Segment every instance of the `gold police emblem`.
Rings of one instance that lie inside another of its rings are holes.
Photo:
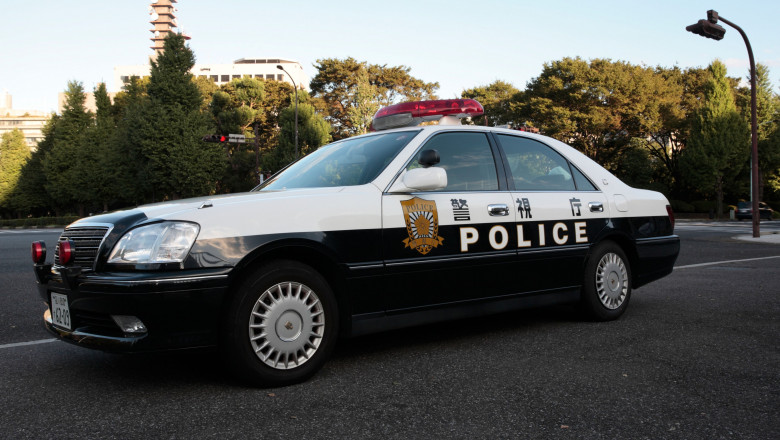
[[[416,250],[423,255],[427,254],[434,248],[442,244],[443,238],[438,236],[438,218],[437,209],[435,201],[425,200],[416,197],[409,200],[401,201],[402,208],[409,238],[403,240],[405,246]]]

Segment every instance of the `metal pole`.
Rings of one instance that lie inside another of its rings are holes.
[[[757,135],[756,72],[755,63],[752,49],[749,40],[745,33],[740,27],[719,15],[719,19],[739,32],[743,38],[747,48],[750,62],[751,90],[751,172],[751,187],[752,217],[753,235],[754,239],[760,237],[760,215],[758,207],[759,205],[759,181]]]
[[[277,65],[277,69],[284,71],[288,76],[293,84],[295,93],[295,127],[294,131],[295,135],[295,159],[298,160],[298,90],[295,82],[291,74],[287,71],[286,71],[282,65]]]

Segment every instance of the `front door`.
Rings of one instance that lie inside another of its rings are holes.
[[[388,311],[399,310],[466,301],[511,293],[514,287],[505,281],[511,277],[517,251],[515,227],[516,212],[511,194],[505,184],[502,168],[496,166],[497,151],[485,132],[453,132],[436,133],[419,150],[437,150],[442,161],[437,165],[447,171],[448,186],[442,190],[400,194],[384,194],[382,203],[383,217],[383,242],[387,279],[385,287]],[[407,166],[407,170],[421,165],[415,161]]]

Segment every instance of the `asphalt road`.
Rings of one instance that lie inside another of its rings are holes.
[[[628,311],[619,321],[607,323],[583,322],[571,307],[548,308],[402,330],[340,342],[335,355],[318,375],[306,383],[279,389],[249,389],[225,376],[217,356],[209,352],[126,356],[90,351],[51,339],[39,323],[45,307],[36,295],[28,247],[34,238],[55,242],[58,231],[0,231],[0,438],[106,439],[111,438],[466,438],[776,439],[780,420],[780,269],[780,244],[751,243],[732,239],[734,235],[750,233],[749,222],[719,224],[677,223],[683,246],[674,274],[634,291]],[[762,223],[763,231],[780,231],[780,222]]]

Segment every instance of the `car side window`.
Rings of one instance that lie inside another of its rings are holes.
[[[438,152],[441,159],[437,166],[446,169],[448,186],[440,191],[491,191],[498,190],[498,180],[495,162],[486,134],[482,133],[455,132],[437,134],[422,146],[421,151],[434,149]],[[420,166],[415,159],[406,169],[416,168]]]
[[[507,159],[516,191],[572,191],[576,190],[573,176],[568,161],[550,147],[534,140],[519,136],[497,135]]]
[[[570,166],[574,179],[576,187],[578,191],[598,191],[598,190],[589,179],[582,174],[575,166]]]

